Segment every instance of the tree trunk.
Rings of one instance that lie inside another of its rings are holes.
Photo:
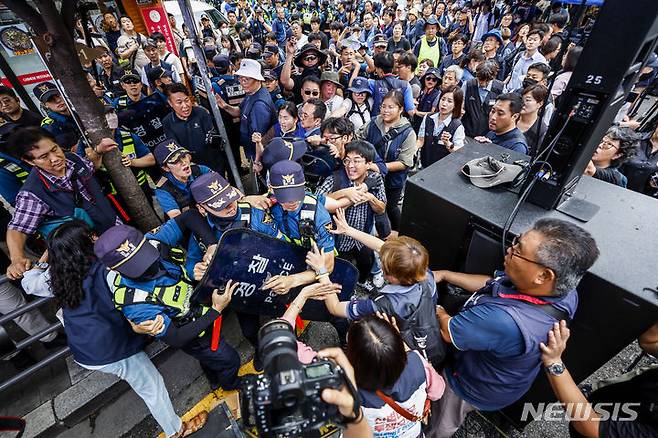
[[[43,50],[44,58],[54,78],[60,81],[84,128],[86,135],[92,144],[98,144],[103,137],[113,138],[112,132],[107,125],[103,105],[93,92],[87,81],[85,73],[78,59],[72,36],[69,29],[73,29],[73,19],[75,0],[63,0],[60,14],[52,0],[35,0],[39,12],[29,6],[24,0],[3,0],[3,3],[31,27],[40,40],[38,44]],[[158,226],[161,222],[147,200],[130,168],[123,166],[120,153],[117,149],[103,155],[103,162],[117,190],[125,200],[128,213],[138,228],[145,232]]]

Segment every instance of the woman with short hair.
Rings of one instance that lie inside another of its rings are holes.
[[[637,135],[629,128],[623,128],[616,126],[612,126],[605,134],[594,153],[584,173],[597,179],[626,188],[627,184],[627,177],[621,173],[619,169],[626,160],[634,155],[638,140]]]
[[[544,86],[540,84],[534,84],[525,88],[522,92],[523,104],[517,124],[517,128],[522,131],[525,136],[529,155],[534,156],[537,152],[549,127],[540,119],[539,114],[541,108],[545,103],[548,96],[548,89]]]

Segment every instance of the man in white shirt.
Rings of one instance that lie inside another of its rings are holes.
[[[530,66],[535,63],[540,62],[547,63],[546,59],[538,50],[543,37],[543,32],[535,29],[529,32],[526,39],[526,50],[519,55],[517,55],[517,59],[513,66],[512,71],[506,82],[505,92],[511,92],[521,88],[523,80]]]

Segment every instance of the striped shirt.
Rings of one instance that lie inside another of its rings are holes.
[[[7,228],[27,234],[34,234],[40,225],[47,216],[54,216],[54,212],[51,207],[32,192],[22,190],[16,195],[15,209],[14,214]],[[35,167],[33,171],[39,172],[40,176],[48,182],[53,187],[63,191],[72,192],[72,186],[71,177],[73,173],[74,163],[71,159],[66,159],[66,170],[64,176],[58,177]],[[88,201],[93,202],[91,194],[85,185],[79,180],[77,180],[76,188],[84,199]],[[93,163],[86,158],[81,157],[84,167],[89,171],[93,173],[94,169]]]

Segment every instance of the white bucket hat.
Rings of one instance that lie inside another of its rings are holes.
[[[261,72],[261,64],[257,60],[249,59],[243,59],[238,70],[234,74],[237,76],[242,76],[252,78],[259,81],[263,81],[265,80]]]

